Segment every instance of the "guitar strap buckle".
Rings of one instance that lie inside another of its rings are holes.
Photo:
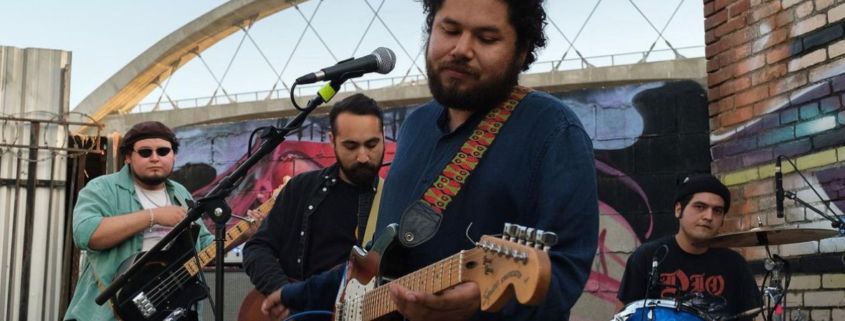
[[[414,247],[429,240],[438,231],[442,216],[438,213],[427,203],[421,200],[417,200],[410,205],[403,213],[401,217],[398,232],[398,237],[402,245],[406,247]]]

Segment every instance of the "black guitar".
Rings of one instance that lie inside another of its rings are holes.
[[[155,254],[134,277],[129,279],[124,287],[112,299],[117,314],[124,321],[164,320],[171,315],[175,321],[189,313],[190,306],[207,296],[207,289],[197,275],[203,267],[212,261],[216,255],[216,243],[212,243],[194,256],[192,239],[196,239],[196,232],[179,234],[165,250]],[[232,243],[248,230],[251,224],[257,224],[254,220],[243,221],[226,231],[225,247],[229,247]],[[278,186],[269,200],[260,205],[256,210],[266,214],[273,206],[282,186]],[[141,252],[129,258],[122,263],[116,275],[122,275],[145,252]]]

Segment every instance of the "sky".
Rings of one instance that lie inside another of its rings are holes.
[[[412,0],[311,0],[299,5],[300,11],[288,9],[260,21],[247,31],[258,47],[242,32],[235,33],[202,53],[202,59],[193,59],[174,74],[167,86],[167,95],[176,100],[211,96],[219,86],[214,78],[222,79],[222,87],[230,94],[271,90],[277,77],[272,68],[281,73],[282,80],[290,83],[299,76],[334,64],[337,60],[365,55],[380,47],[391,48],[397,54],[397,67],[388,75],[370,74],[361,79],[397,78],[424,70],[423,57],[418,55],[424,43],[423,24],[424,18],[420,2]],[[147,0],[139,1],[117,0],[0,0],[0,45],[24,48],[46,48],[72,51],[71,109],[128,63],[164,37],[225,2],[220,0]],[[686,56],[703,56],[704,35],[702,2],[695,0],[546,0],[546,9],[550,20],[546,30],[549,42],[530,72],[546,71],[567,52],[566,59],[577,57],[567,40],[574,41],[574,46],[584,57],[592,57],[646,51],[658,40],[653,49],[669,48],[654,29],[661,30],[675,13],[662,35],[674,48],[699,47],[680,51]],[[639,61],[637,54],[613,57],[615,64]],[[371,8],[380,7],[380,20],[375,20],[367,32],[367,26],[373,16]],[[310,16],[316,10],[312,24],[319,37],[307,27],[303,16]],[[163,95],[156,89],[142,102],[155,102]],[[589,59],[595,65],[609,65],[611,57]],[[563,64],[564,69],[578,68],[577,60]],[[639,13],[638,8],[650,20],[654,27]],[[215,75],[211,75],[203,63],[208,65]],[[331,53],[319,40],[327,43]],[[665,52],[656,56],[668,57]],[[271,69],[263,57],[270,61]]]

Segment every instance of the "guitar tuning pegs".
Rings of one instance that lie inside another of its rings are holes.
[[[516,228],[513,224],[509,223],[505,223],[504,226],[503,232],[503,236],[502,238],[507,241],[510,241],[513,236],[515,236],[515,228]]]
[[[543,245],[543,251],[547,251],[558,242],[558,236],[553,232],[543,232],[541,236],[538,232],[537,237],[539,241],[539,243]]]
[[[525,244],[526,241],[527,229],[526,227],[517,225],[517,231],[516,235],[517,243],[520,244]]]
[[[535,233],[532,237],[533,247],[540,249],[542,249],[543,245],[543,241],[542,236],[544,235],[545,231],[540,229],[536,229]]]
[[[525,239],[525,244],[530,247],[533,246],[535,240],[535,236],[536,230],[533,228],[527,228],[526,231]]]

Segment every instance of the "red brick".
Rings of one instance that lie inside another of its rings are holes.
[[[715,35],[715,30],[710,30],[705,32],[705,44],[708,45],[709,45],[715,42],[719,39]]]
[[[714,129],[716,129],[721,128],[719,118],[717,117],[710,117],[709,120],[709,128]]]
[[[741,92],[736,95],[735,104],[737,106],[743,106],[750,105],[756,102],[760,101],[769,97],[769,90],[768,86],[763,85],[754,87],[745,91]],[[750,106],[748,106],[750,111]]]
[[[727,68],[722,68],[717,71],[713,73],[708,74],[708,86],[712,87],[718,85],[723,82],[729,79],[733,76],[734,72],[733,67],[729,67]]]
[[[723,8],[724,8],[734,0],[717,0],[715,1],[714,10],[716,10],[717,11],[722,9]]]
[[[728,40],[724,39],[722,39],[714,43],[706,46],[705,51],[705,55],[708,59],[724,51],[728,48],[729,48],[728,44]]]
[[[789,103],[789,99],[787,95],[783,95],[781,96],[773,97],[763,101],[755,103],[753,106],[753,111],[754,115],[761,116],[770,113],[772,108],[775,106],[780,106]]]
[[[790,76],[778,79],[769,83],[769,93],[772,97],[795,89],[805,85],[807,82],[807,77],[806,72],[802,72],[791,74]]]
[[[776,13],[781,10],[780,1],[772,1],[767,3],[766,3],[754,8],[749,17],[749,22],[752,23]]]
[[[709,59],[711,60],[707,60],[706,66],[706,70],[708,73],[716,70],[720,68],[719,61],[716,59]]]
[[[747,12],[750,6],[750,1],[748,0],[740,0],[735,3],[729,7],[729,17],[734,17],[743,13]]]
[[[767,64],[772,64],[780,61],[791,56],[790,47],[787,43],[787,45],[782,45],[778,47],[770,49],[766,53],[766,60]]]
[[[759,54],[743,60],[737,63],[735,73],[735,75],[742,75],[747,73],[750,71],[755,70],[765,65],[765,54]]]
[[[750,77],[746,76],[745,77],[741,77],[732,81],[731,85],[734,87],[734,92],[739,92],[743,90],[747,89],[751,87],[751,81]]]
[[[714,8],[714,4],[713,2],[709,2],[704,4],[704,16],[707,17],[714,13],[715,12]]]
[[[753,38],[752,31],[744,26],[743,28],[733,33],[728,37],[729,41],[730,47],[734,47],[746,44]]]
[[[750,120],[753,116],[753,112],[751,106],[739,108],[735,110],[723,113],[718,116],[721,126],[727,127],[741,123]]]
[[[771,64],[760,70],[756,71],[751,74],[751,81],[753,86],[768,82],[772,80],[778,79],[787,73],[786,63],[779,63],[781,64],[771,65]]]
[[[774,191],[773,181],[761,180],[759,181],[753,182],[743,185],[743,193],[746,198],[751,198],[759,196],[768,195],[772,194]]]
[[[732,63],[735,62],[741,61],[750,57],[751,53],[752,45],[747,43],[743,45],[735,47],[733,50],[734,55]]]
[[[727,23],[722,24],[715,29],[716,33],[715,32],[716,37],[721,37],[732,32],[743,28],[747,26],[746,21],[744,17],[739,17],[730,19]]]
[[[735,107],[735,95],[731,95],[724,98],[719,101],[718,109],[720,113],[725,112],[731,110]]]
[[[718,103],[712,102],[708,105],[709,116],[713,116],[719,113],[719,108]],[[708,95],[709,97],[709,94]]]
[[[793,10],[785,10],[776,15],[775,19],[775,23],[774,27],[778,27],[777,28],[790,24],[794,21],[794,17]]]
[[[728,16],[728,12],[724,10],[716,13],[710,16],[705,19],[705,30],[708,30],[720,25],[726,21],[727,21]]]

